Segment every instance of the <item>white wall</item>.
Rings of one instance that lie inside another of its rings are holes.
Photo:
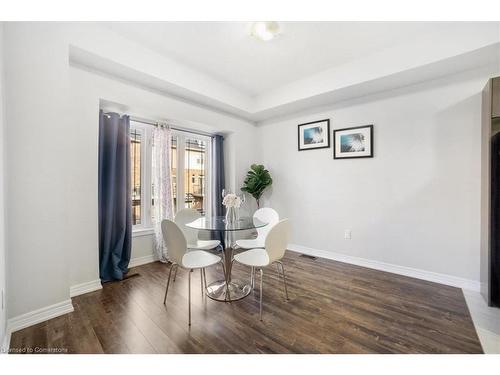
[[[475,280],[479,280],[480,148],[480,93],[491,72],[470,72],[440,80],[346,103],[313,114],[281,120],[258,128],[262,161],[270,170],[274,181],[272,190],[266,194],[267,204],[277,209],[283,217],[290,217],[293,226],[292,243],[297,245]],[[332,149],[297,152],[297,124],[325,118],[331,118],[331,129],[374,124],[374,159],[333,160]],[[352,240],[344,240],[344,229],[352,229]]]
[[[54,24],[29,24],[7,23],[5,27],[5,84],[7,178],[6,188],[8,198],[6,203],[9,270],[8,279],[9,291],[8,298],[10,318],[43,307],[69,300],[69,254],[74,244],[70,229],[80,225],[80,221],[74,221],[75,210],[79,209],[77,201],[71,200],[72,176],[77,167],[72,156],[74,141],[72,123],[67,115],[68,81],[67,48],[60,25]]]
[[[132,240],[131,261],[133,262],[139,258],[148,257],[154,256],[154,235],[143,235],[141,236],[134,236]]]
[[[3,299],[2,304],[0,307],[0,350],[5,336],[6,330],[7,305],[6,304],[6,274],[7,270],[6,265],[6,251],[5,228],[5,224],[4,185],[5,181],[4,154],[5,131],[4,112],[4,85],[3,62],[4,56],[3,51],[4,47],[3,42],[4,24],[0,21],[0,293],[3,293]]]

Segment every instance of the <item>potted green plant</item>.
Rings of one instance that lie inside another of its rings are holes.
[[[249,171],[248,171],[242,187],[240,191],[246,192],[252,195],[256,200],[258,209],[260,206],[259,201],[261,197],[263,192],[266,188],[272,184],[272,179],[270,174],[268,170],[262,165],[252,164]]]

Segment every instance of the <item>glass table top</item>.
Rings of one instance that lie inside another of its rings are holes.
[[[190,223],[185,224],[188,227],[201,230],[222,231],[231,231],[246,230],[263,227],[269,224],[255,218],[246,216],[241,217],[234,222],[230,224],[226,222],[225,216],[216,216],[214,217],[203,217],[196,220]]]

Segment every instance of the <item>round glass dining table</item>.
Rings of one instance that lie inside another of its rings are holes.
[[[252,288],[250,284],[239,280],[233,280],[231,275],[236,232],[264,227],[269,224],[254,218],[245,216],[237,219],[233,222],[228,222],[224,216],[215,216],[213,217],[203,217],[185,225],[188,227],[201,230],[224,233],[225,245],[223,252],[224,272],[224,280],[218,280],[209,284],[206,291],[209,298],[219,301],[233,301],[241,299],[245,297],[250,293]]]

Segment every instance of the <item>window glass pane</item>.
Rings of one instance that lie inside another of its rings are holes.
[[[137,130],[133,129],[131,131],[131,170],[132,168],[131,175],[132,207],[132,225],[137,225],[141,224],[141,134]]]
[[[207,141],[194,138],[186,138],[185,151],[185,169],[184,173],[185,195],[185,208],[194,208],[204,215],[206,208],[206,188],[205,179],[207,162],[206,164],[207,154],[206,156],[207,145]]]

